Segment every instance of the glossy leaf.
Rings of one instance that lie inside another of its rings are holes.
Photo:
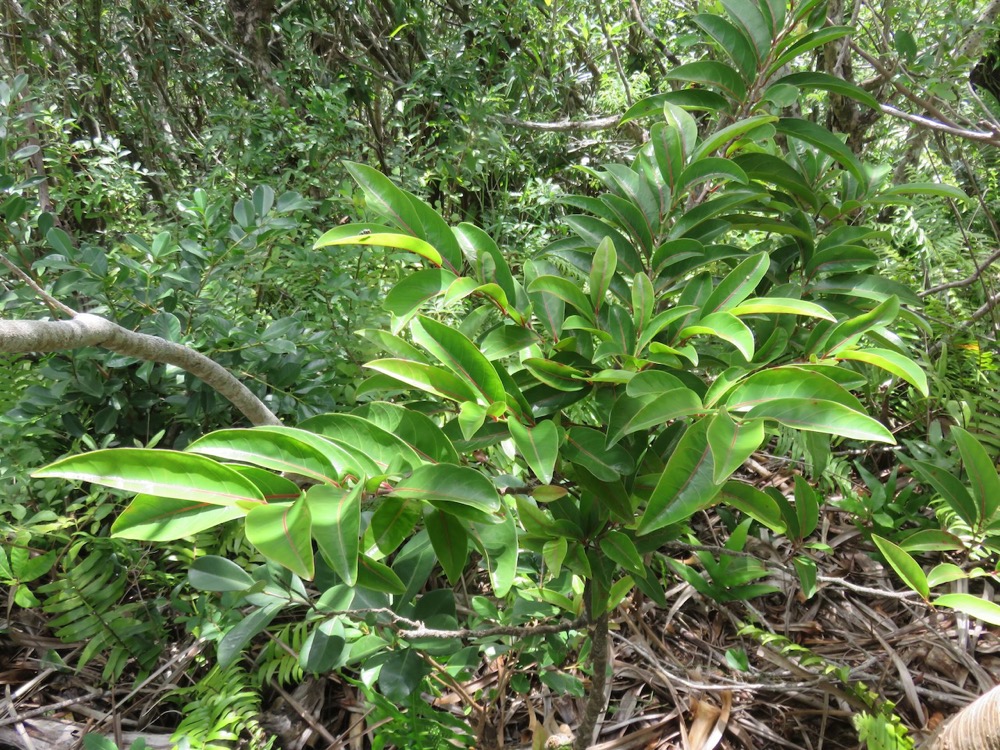
[[[373,460],[382,472],[396,471],[414,468],[424,462],[414,449],[394,434],[359,416],[348,414],[324,414],[309,418],[299,423],[299,428],[322,436],[363,452]]]
[[[630,474],[634,469],[634,462],[630,454],[619,446],[607,447],[605,436],[599,431],[585,427],[574,427],[567,431],[567,439],[562,451],[565,458],[584,467],[600,480],[611,482]]]
[[[756,78],[759,56],[751,41],[743,31],[721,16],[712,14],[697,14],[690,19],[712,37],[723,51],[729,56],[745,80],[749,82]]]
[[[459,463],[458,454],[453,445],[437,424],[425,415],[396,404],[385,402],[371,402],[355,409],[353,413],[364,418],[384,430],[391,433],[408,445],[423,459],[432,462]]]
[[[728,312],[715,312],[701,318],[694,323],[682,329],[678,335],[681,339],[701,334],[713,335],[726,341],[736,347],[747,361],[752,360],[754,352],[754,343],[753,334],[749,327],[738,318]]]
[[[879,102],[870,94],[859,86],[843,79],[821,72],[800,72],[785,76],[775,81],[775,83],[784,83],[793,85],[802,90],[808,90],[819,89],[853,99],[875,110],[880,110]]]
[[[1000,626],[1000,605],[993,601],[963,593],[955,593],[938,596],[933,602],[935,606],[942,606],[957,610],[994,626]]]
[[[551,295],[572,306],[592,324],[596,323],[593,306],[581,290],[579,285],[567,279],[553,276],[542,276],[535,279],[528,287],[529,292],[546,294]]]
[[[925,397],[929,395],[928,385],[926,375],[922,369],[917,363],[905,356],[891,350],[875,348],[853,349],[841,350],[835,355],[836,359],[863,362],[879,368],[894,375],[911,384],[920,393]]]
[[[426,349],[474,390],[481,404],[488,405],[495,402],[505,402],[506,391],[495,369],[474,344],[460,332],[448,326],[420,315],[412,324],[412,328],[414,340]]]
[[[788,397],[820,399],[837,402],[855,411],[862,412],[864,407],[857,398],[836,382],[822,374],[801,367],[785,366],[768,369],[752,374],[733,389],[725,400],[726,407],[731,411],[744,411],[771,400]]]
[[[929,600],[930,590],[926,575],[920,566],[912,556],[894,543],[877,535],[872,534],[872,538],[875,544],[894,570],[907,585],[911,589],[919,594],[925,601]]]
[[[711,504],[718,494],[721,487],[714,481],[714,464],[707,434],[708,420],[702,419],[687,429],[672,453],[649,499],[638,526],[638,534],[643,535],[672,524],[686,521],[697,512]]]
[[[217,652],[217,658],[220,668],[224,669],[234,663],[251,640],[266,629],[270,623],[287,604],[286,602],[275,602],[253,611],[228,631],[218,643]]]
[[[342,245],[365,245],[387,247],[403,250],[414,253],[436,266],[441,266],[443,262],[442,256],[433,246],[421,239],[408,235],[389,233],[369,233],[350,237],[329,238],[327,234],[319,238],[314,245],[314,249],[319,249],[324,247]]]
[[[34,472],[33,477],[55,477],[88,482],[126,491],[161,497],[227,506],[239,504],[245,508],[263,504],[265,498],[255,484],[234,470],[207,457],[174,451],[130,448],[121,448],[95,451],[62,459]]]
[[[981,443],[971,433],[957,426],[952,428],[951,436],[957,445],[961,456],[971,492],[976,505],[979,526],[990,523],[994,518],[1000,505],[1000,477],[994,464]]]
[[[433,503],[442,502],[466,505],[486,513],[494,513],[500,509],[500,498],[495,487],[487,478],[473,468],[443,464],[425,464],[417,469],[408,477],[396,484],[391,495],[401,499],[415,499]]]
[[[518,555],[518,539],[513,514],[508,512],[499,523],[489,524],[473,524],[471,535],[486,564],[495,596],[503,598],[508,594],[513,584],[517,569]]]
[[[728,310],[730,314],[738,316],[761,314],[791,314],[810,317],[815,317],[835,322],[835,317],[823,307],[815,303],[789,298],[758,297],[745,300]]]
[[[461,578],[468,556],[468,536],[463,522],[450,514],[432,508],[425,511],[424,520],[428,535],[441,566],[452,585],[456,585]]]
[[[763,420],[747,420],[736,423],[724,408],[710,422],[707,433],[708,441],[712,451],[714,467],[713,481],[717,484],[721,484],[740,467],[763,442],[765,435]]]
[[[612,408],[608,423],[607,444],[609,448],[627,435],[654,427],[665,425],[672,420],[697,413],[704,408],[698,395],[693,391],[685,387],[681,387],[661,393],[634,397],[628,396],[619,397]]]
[[[806,431],[819,432],[841,437],[895,444],[895,439],[890,431],[879,422],[838,402],[811,398],[777,398],[760,404],[752,408],[747,415],[747,419],[760,418],[772,419],[786,426]]]
[[[238,591],[244,591],[254,585],[255,581],[241,566],[225,558],[213,555],[206,555],[196,559],[188,570],[188,578],[190,585],[199,590],[213,592]]]
[[[601,539],[599,544],[602,552],[610,559],[626,570],[642,577],[646,576],[646,567],[634,543],[625,533],[615,530],[609,530]]]
[[[312,519],[312,534],[324,558],[346,585],[353,586],[357,579],[361,511],[362,483],[358,482],[351,490],[317,484],[306,491],[305,500]]]
[[[618,258],[613,244],[609,238],[605,238],[595,251],[589,279],[591,300],[595,311],[599,311],[603,300],[614,277],[617,267]]]
[[[552,420],[541,420],[533,427],[525,427],[515,420],[508,420],[507,424],[515,446],[539,481],[544,485],[551,484],[555,463],[558,456],[560,440],[558,429]]]
[[[780,508],[773,498],[766,493],[750,485],[734,480],[726,481],[718,496],[719,501],[723,502],[759,522],[778,534],[784,534],[786,530],[786,525]]]
[[[140,494],[136,496],[128,506],[116,519],[111,528],[112,537],[161,542],[190,537],[206,530],[245,516],[249,509],[236,504],[222,506],[214,504]]]
[[[824,349],[828,356],[834,355],[841,349],[854,345],[865,332],[888,325],[898,316],[900,308],[899,300],[896,296],[891,296],[868,312],[841,322],[832,328],[824,344]]]
[[[384,564],[362,553],[358,562],[358,573],[357,586],[375,591],[393,595],[402,595],[406,590],[406,586],[398,575],[390,568]]]
[[[772,32],[767,21],[764,17],[758,4],[755,0],[721,0],[722,5],[726,12],[733,20],[737,27],[743,30],[746,35],[753,43],[758,59],[764,59],[770,51],[772,40]]]
[[[716,312],[731,310],[742,302],[753,293],[757,286],[764,277],[770,265],[770,258],[767,253],[759,253],[741,262],[718,284],[702,307],[702,315],[706,315]]]
[[[665,77],[671,80],[678,80],[697,84],[717,89],[733,100],[742,101],[746,96],[747,92],[746,85],[739,73],[730,66],[720,62],[707,60],[684,64],[670,69]]]
[[[365,367],[387,375],[401,383],[455,402],[477,401],[478,393],[470,384],[443,368],[407,360],[395,359],[383,359],[365,363]]]
[[[958,478],[943,468],[929,462],[914,459],[909,462],[921,480],[931,485],[948,504],[954,512],[958,514],[966,524],[973,528],[977,527],[981,520],[979,516],[979,509],[977,505],[969,491]]]
[[[314,563],[311,533],[311,516],[306,502],[302,499],[291,503],[271,504],[254,508],[248,513],[245,523],[245,532],[248,540],[268,559],[278,563],[304,579],[311,580],[314,574]]]
[[[847,146],[828,130],[814,123],[802,119],[792,118],[781,118],[776,125],[778,132],[797,139],[814,146],[838,162],[857,179],[862,186],[867,186],[868,180],[867,174],[861,164]]]
[[[416,310],[435,297],[445,294],[457,277],[450,271],[436,268],[432,269],[422,269],[408,275],[395,284],[383,300],[383,308],[404,321],[414,314]]]

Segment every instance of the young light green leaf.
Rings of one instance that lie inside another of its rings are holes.
[[[478,393],[470,384],[443,368],[402,359],[383,359],[366,363],[364,366],[389,376],[401,383],[438,396],[461,403],[465,401],[478,401]]]
[[[357,579],[361,509],[361,499],[363,491],[363,482],[358,482],[353,488],[348,489],[315,484],[306,491],[305,500],[312,517],[312,534],[324,558],[346,585],[353,586]]]
[[[88,482],[126,491],[173,499],[227,506],[239,504],[246,508],[264,503],[263,495],[254,483],[234,470],[207,457],[174,451],[131,448],[121,448],[95,451],[62,459],[34,472],[33,477],[55,477]]]
[[[832,328],[822,347],[828,356],[835,355],[840,349],[855,345],[863,333],[876,328],[885,326],[895,320],[899,313],[900,308],[899,299],[895,296],[890,296],[871,310],[858,316],[842,321]]]
[[[907,585],[911,589],[920,595],[925,601],[929,601],[930,591],[926,575],[920,566],[912,556],[894,543],[877,535],[872,534],[872,538],[875,544],[894,570]]]
[[[754,352],[754,341],[753,334],[749,327],[738,318],[728,312],[715,312],[701,318],[694,323],[682,329],[678,335],[681,339],[701,334],[713,335],[728,342],[737,348],[746,360],[752,360]]]
[[[426,464],[419,467],[408,477],[397,483],[390,496],[402,499],[415,499],[433,503],[444,502],[470,506],[486,513],[494,513],[500,509],[501,503],[496,489],[487,478],[473,468],[443,464]]]
[[[821,318],[832,322],[837,320],[831,313],[821,306],[815,303],[791,298],[758,297],[745,300],[727,311],[736,316],[762,314],[790,314]]]
[[[594,254],[589,279],[591,301],[596,312],[600,311],[602,301],[606,294],[616,271],[617,265],[617,255],[613,244],[610,238],[606,237],[598,246]]]
[[[408,235],[389,233],[371,233],[346,237],[331,238],[328,233],[319,238],[314,245],[314,249],[319,249],[324,247],[346,245],[367,245],[377,247],[388,247],[408,251],[423,258],[435,266],[441,267],[443,261],[442,256],[433,246],[421,239]]]
[[[800,555],[793,558],[792,562],[800,581],[803,596],[807,600],[811,599],[816,593],[817,567],[815,562],[811,559]]]
[[[245,523],[246,538],[268,559],[278,563],[302,578],[310,581],[314,575],[314,563],[311,533],[311,517],[304,498],[292,503],[271,504],[254,508],[248,513]]]

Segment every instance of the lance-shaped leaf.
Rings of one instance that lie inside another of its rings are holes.
[[[461,403],[465,401],[477,401],[477,393],[470,384],[443,368],[402,359],[383,359],[366,363],[364,366],[382,373],[402,383],[441,397]]]
[[[980,521],[977,505],[969,491],[958,478],[944,469],[931,463],[914,459],[909,462],[921,480],[931,485],[960,517],[972,528],[976,528]]]
[[[733,389],[725,400],[725,404],[729,411],[746,411],[761,403],[784,397],[812,398],[838,402],[855,411],[864,411],[861,402],[852,394],[836,382],[822,374],[800,367],[786,366],[764,370],[753,374]]]
[[[409,477],[400,481],[393,490],[392,496],[402,499],[415,499],[433,503],[443,502],[469,506],[485,513],[494,513],[502,506],[496,489],[490,480],[472,468],[442,464],[433,465],[426,464],[416,469]]]
[[[779,133],[796,138],[817,148],[838,162],[849,172],[854,176],[863,187],[868,187],[868,177],[863,167],[851,150],[846,145],[827,129],[809,121],[797,118],[781,118],[775,126]]]
[[[574,367],[548,359],[536,358],[526,358],[522,363],[539,381],[559,390],[571,392],[587,387],[586,373]]]
[[[179,499],[140,494],[136,496],[125,510],[117,518],[111,528],[112,536],[147,541],[170,541],[188,537],[246,515],[247,509],[236,504],[225,506]]]
[[[306,490],[305,501],[312,517],[312,535],[325,559],[346,585],[352,586],[356,583],[359,553],[360,511],[363,484],[359,481],[351,490],[323,485],[316,485]]]
[[[600,310],[601,304],[615,274],[617,266],[617,255],[611,238],[605,237],[595,251],[589,277],[591,301],[596,311]]]
[[[716,157],[704,157],[690,164],[681,174],[678,181],[678,192],[688,191],[694,186],[703,182],[712,181],[720,182],[725,181],[734,181],[740,184],[747,184],[749,179],[745,172],[732,161],[728,159]]]
[[[872,538],[879,550],[902,580],[914,591],[918,593],[925,601],[929,600],[930,592],[927,577],[917,561],[907,552],[892,542],[877,535],[872,534]]]
[[[406,590],[406,586],[398,575],[390,568],[384,564],[366,555],[361,555],[358,566],[358,577],[357,586],[363,588],[392,595],[402,595]]]
[[[845,80],[826,73],[818,72],[800,72],[785,76],[775,81],[776,84],[790,84],[802,90],[808,90],[819,89],[853,99],[875,110],[880,110],[879,102],[869,93],[857,85]]]
[[[755,0],[721,0],[722,6],[738,28],[742,29],[752,42],[757,53],[758,59],[764,60],[770,51],[773,38],[772,30],[768,21],[762,13],[762,6]]]
[[[552,477],[560,443],[558,429],[552,420],[539,421],[534,427],[525,427],[515,420],[508,420],[507,424],[517,450],[525,460],[531,470],[543,485],[551,484]]]
[[[772,419],[788,427],[803,430],[862,440],[868,440],[895,444],[895,439],[890,431],[876,420],[837,402],[811,398],[777,398],[760,404],[751,409],[747,415],[748,419],[761,418]]]
[[[494,367],[471,341],[459,331],[429,318],[420,316],[412,324],[413,338],[473,389],[480,403],[486,405],[506,401],[506,391]]]
[[[750,485],[731,479],[724,484],[718,496],[719,501],[739,510],[778,534],[783,534],[787,531],[781,510],[773,498],[764,492]]]
[[[738,318],[727,312],[716,312],[708,315],[681,330],[678,336],[683,339],[700,334],[713,335],[730,343],[737,348],[747,361],[752,360],[754,351],[754,341],[753,334],[749,327]]]
[[[737,316],[760,314],[790,314],[821,318],[832,322],[837,320],[832,314],[820,305],[811,302],[789,298],[759,297],[745,300],[727,311]]]
[[[688,428],[673,451],[647,503],[646,509],[639,522],[637,534],[644,535],[672,524],[686,521],[697,512],[711,504],[721,488],[714,480],[714,463],[707,435],[709,418],[698,421]]]
[[[217,657],[219,666],[224,669],[236,662],[242,651],[253,638],[264,630],[283,608],[287,606],[286,602],[280,601],[271,603],[252,612],[226,633],[219,642],[217,649]]]
[[[900,307],[898,297],[891,296],[870,311],[839,323],[831,329],[823,345],[824,350],[828,356],[835,355],[839,350],[855,345],[862,334],[873,329],[885,326],[895,320],[899,313]]]
[[[441,254],[431,245],[425,241],[414,236],[390,233],[370,233],[348,237],[331,238],[327,235],[322,236],[314,245],[314,249],[331,246],[344,245],[367,245],[393,248],[411,252],[425,259],[436,266],[441,266],[443,260]]]
[[[738,72],[730,66],[720,62],[707,60],[684,64],[670,69],[666,75],[668,79],[695,83],[718,90],[733,100],[741,101],[745,99],[747,94],[746,85]]]
[[[933,602],[935,606],[943,606],[963,612],[982,621],[1000,627],[1000,606],[995,602],[969,594],[959,593],[945,594],[938,597]]]
[[[940,183],[909,183],[901,185],[892,186],[880,192],[873,202],[880,203],[892,203],[900,196],[921,195],[927,195],[946,198],[963,203],[971,201],[970,197],[958,187]]]
[[[292,503],[271,504],[254,508],[248,513],[245,523],[245,532],[248,540],[268,559],[276,562],[307,581],[314,577],[314,563],[311,530],[311,518],[308,506],[304,498]]]
[[[531,282],[528,288],[529,292],[550,295],[572,306],[593,325],[597,323],[593,306],[576,283],[564,278],[546,275],[537,278]]]
[[[844,37],[854,32],[854,28],[847,26],[833,26],[808,33],[798,38],[793,34],[787,37],[784,44],[779,45],[778,49],[783,50],[780,55],[770,66],[765,77],[769,78],[781,69],[786,64],[797,57],[815,48]],[[810,9],[815,7],[815,3],[803,3],[799,7],[808,13]]]
[[[254,483],[231,468],[206,457],[173,451],[131,448],[94,451],[62,459],[34,472],[33,477],[57,477],[89,482],[117,489],[161,497],[227,506],[239,504],[246,508],[265,503],[263,496]]]
[[[885,349],[875,348],[868,349],[855,349],[841,350],[835,355],[836,359],[842,360],[859,361],[877,367],[898,377],[914,386],[925,398],[929,393],[926,375],[921,367],[911,359],[897,352]]]
[[[461,578],[468,558],[468,535],[465,529],[465,523],[452,515],[433,508],[427,508],[424,515],[425,527],[436,555],[450,583],[455,586]]]
[[[451,271],[436,269],[421,269],[404,277],[391,288],[383,302],[383,308],[404,322],[419,308],[429,300],[446,293],[457,277]]]
[[[877,265],[880,259],[876,252],[857,245],[838,245],[823,249],[812,255],[805,267],[806,274],[809,279],[822,274],[834,274],[853,273],[864,271]]]
[[[627,435],[639,431],[665,425],[671,420],[697,413],[704,408],[697,393],[685,387],[679,387],[665,392],[634,397],[628,396],[619,397],[612,408],[608,424],[607,446],[610,447]]]
[[[299,428],[322,436],[362,452],[374,461],[382,473],[414,468],[424,462],[414,449],[394,434],[363,418],[352,414],[324,414],[309,418],[299,423]]]
[[[323,446],[316,444],[323,439],[308,432],[291,428],[253,429],[230,429],[217,431],[196,440],[187,447],[188,452],[295,474],[308,477],[323,483],[336,484],[348,468],[356,470],[356,463],[345,449],[334,446],[327,441]]]
[[[730,310],[750,296],[764,277],[770,265],[770,256],[766,253],[759,253],[744,260],[731,271],[717,286],[702,307],[702,315],[706,315],[716,312]]]
[[[691,17],[694,22],[714,39],[719,46],[731,59],[745,80],[750,81],[756,78],[757,69],[759,58],[755,48],[744,32],[737,28],[730,22],[721,16],[712,14],[699,14]]]
[[[1000,503],[1000,477],[994,464],[981,443],[969,432],[959,427],[953,427],[951,434],[959,449],[977,510],[979,526],[986,525],[993,521]]]
[[[206,555],[194,560],[188,572],[188,578],[191,585],[198,590],[214,592],[237,591],[245,591],[255,584],[255,580],[242,567],[229,559],[213,555]]]
[[[713,480],[720,485],[737,470],[763,442],[765,435],[763,420],[746,420],[738,423],[732,419],[724,407],[711,421],[707,431],[709,444],[713,453],[714,469]]]
[[[493,282],[499,285],[506,295],[507,299],[513,302],[517,297],[515,282],[506,259],[494,240],[480,228],[470,223],[461,223],[453,231],[459,243],[470,258],[475,258],[477,270],[483,282]]]
[[[470,531],[472,539],[482,556],[487,568],[495,596],[503,598],[509,593],[516,574],[519,548],[517,531],[512,513],[506,513],[501,522],[490,524],[473,524]]]
[[[570,461],[583,467],[599,479],[608,482],[617,481],[620,477],[630,475],[635,467],[633,457],[620,446],[606,447],[606,437],[599,431],[584,427],[573,427],[567,433],[567,440],[563,448],[563,455]]]
[[[370,402],[355,409],[353,413],[364,418],[382,429],[393,434],[408,445],[423,459],[432,462],[459,463],[459,456],[451,442],[438,425],[426,415],[397,404],[385,402]]]
[[[633,541],[624,532],[616,530],[610,530],[600,540],[601,551],[610,559],[626,570],[641,577],[645,577],[647,571],[644,562]]]
[[[688,169],[692,169],[697,164],[724,146],[763,126],[776,122],[778,118],[771,115],[759,115],[740,120],[707,136],[699,145],[692,157],[692,162]],[[736,180],[742,184],[747,184],[747,179]],[[733,165],[741,173],[747,176],[740,167]],[[683,185],[683,174],[679,182]],[[681,190],[680,184],[677,189],[678,194]]]

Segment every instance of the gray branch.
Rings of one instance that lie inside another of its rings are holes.
[[[31,353],[60,351],[90,346],[103,348],[124,355],[144,360],[174,365],[197,377],[227,399],[254,425],[280,425],[281,421],[245,386],[219,364],[187,347],[158,337],[131,331],[99,316],[81,313],[66,321],[17,321],[0,319],[0,353]]]

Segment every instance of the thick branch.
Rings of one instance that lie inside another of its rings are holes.
[[[1000,249],[998,249],[981,263],[977,263],[977,270],[969,276],[959,280],[941,284],[919,292],[919,297],[923,297],[949,289],[965,287],[971,285],[979,279],[983,274],[987,270],[1000,258]]]
[[[962,138],[996,146],[1000,146],[1000,134],[989,131],[980,131],[970,130],[949,122],[941,122],[925,117],[904,112],[886,104],[882,104],[881,109],[884,113],[900,118],[924,127],[953,135]]]
[[[99,316],[83,313],[67,321],[22,321],[0,320],[0,352],[13,353],[49,352],[92,346],[101,347],[120,354],[146,360],[174,365],[197,377],[227,399],[254,425],[280,425],[281,421],[257,397],[222,366],[189,348],[158,337],[131,331]]]
[[[499,118],[503,124],[526,129],[556,132],[592,131],[616,128],[621,120],[621,116],[616,115],[581,121],[574,121],[566,120],[554,122],[543,122],[525,121],[510,117],[503,116]]]

